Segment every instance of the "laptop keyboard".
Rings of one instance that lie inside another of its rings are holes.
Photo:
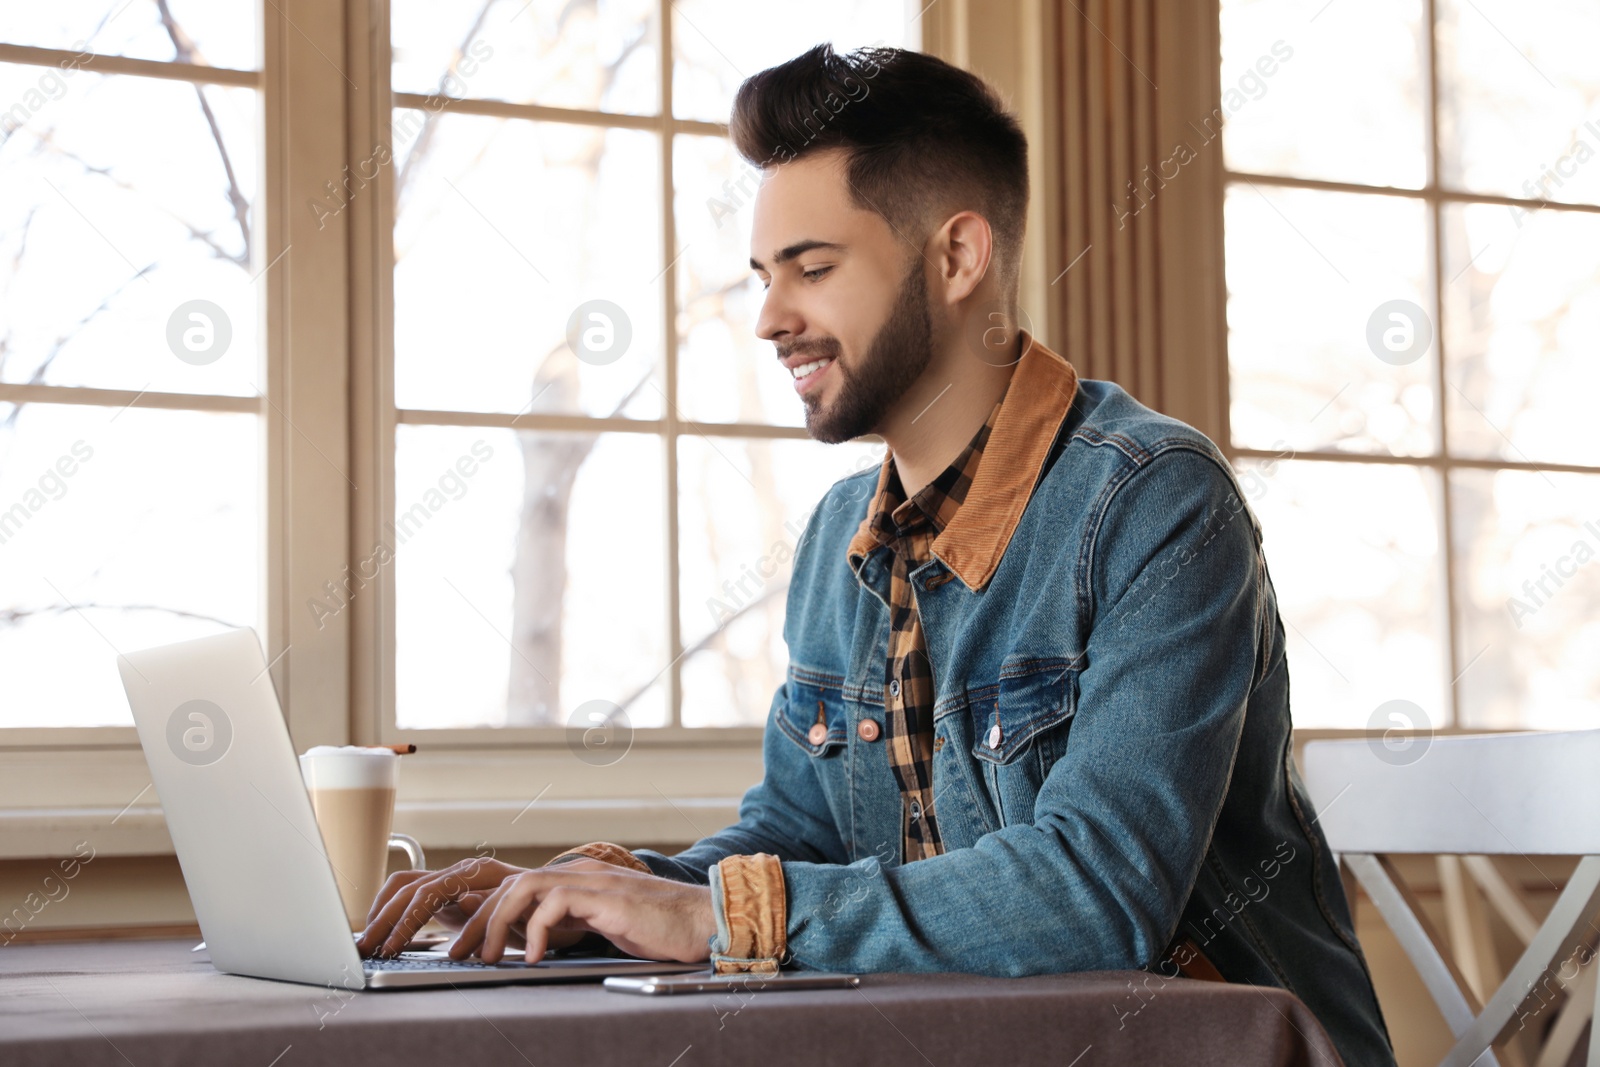
[[[419,952],[404,952],[393,958],[374,958],[363,960],[363,968],[368,972],[434,970],[478,970],[510,967],[519,968],[528,966],[520,959],[503,961],[499,964],[489,964],[479,960],[455,960],[442,954]]]

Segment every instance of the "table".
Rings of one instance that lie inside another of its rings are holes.
[[[0,948],[0,1064],[159,1067],[170,1064],[226,1064],[244,1067],[314,1067],[318,1065],[538,1065],[586,1063],[684,1067],[854,1063],[925,1065],[984,1064],[1101,1067],[1108,1064],[1246,1064],[1339,1067],[1338,1054],[1308,1009],[1288,992],[1119,971],[1003,980],[966,975],[869,975],[854,989],[647,998],[608,993],[594,983],[337,994],[319,988],[219,974],[189,941],[115,941],[98,943],[13,944]]]

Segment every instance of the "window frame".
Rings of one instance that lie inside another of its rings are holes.
[[[392,167],[382,168],[355,228],[361,234],[353,253],[352,306],[364,336],[352,338],[353,381],[371,380],[371,388],[357,388],[353,432],[356,466],[368,483],[380,487],[373,506],[356,510],[355,543],[371,547],[384,539],[383,523],[393,518],[395,432],[400,425],[465,426],[534,431],[622,432],[649,435],[662,443],[665,514],[666,631],[669,662],[660,675],[666,682],[668,725],[632,730],[632,746],[658,749],[759,748],[763,725],[690,727],[682,726],[682,667],[687,655],[680,626],[679,440],[688,437],[750,441],[812,440],[804,428],[761,423],[705,423],[682,418],[678,407],[679,317],[674,159],[678,135],[727,136],[727,124],[677,118],[673,115],[674,7],[671,0],[654,0],[658,73],[658,110],[647,115],[393,92],[390,87],[388,2],[374,3],[365,14],[372,20],[351,36],[373,43],[361,60],[358,81],[373,90],[357,101],[352,114],[352,159],[366,158],[380,141],[389,145],[390,114],[396,107],[655,133],[659,155],[661,272],[663,411],[658,419],[532,413],[502,414],[398,408],[394,396],[393,280],[395,203]],[[373,584],[373,596],[353,600],[356,634],[351,716],[354,737],[377,744],[414,744],[455,750],[520,748],[535,750],[567,747],[571,730],[563,726],[419,729],[398,727],[396,720],[395,644],[396,599],[394,567],[385,566]],[[908,4],[913,20],[920,24],[922,12]]]
[[[394,406],[392,312],[392,245],[392,176],[388,167],[338,215],[321,220],[304,206],[327,196],[324,185],[389,138],[388,2],[273,0],[255,5],[261,43],[259,70],[174,69],[172,64],[95,54],[82,68],[252,85],[263,114],[257,229],[265,267],[260,323],[264,403],[257,403],[263,438],[263,643],[295,745],[416,742],[396,812],[425,845],[550,846],[603,838],[668,845],[690,842],[737,819],[738,797],[762,774],[761,726],[640,728],[626,762],[596,768],[571,758],[565,728],[397,731],[393,726],[393,587],[389,569],[319,630],[304,604],[363,555],[393,511],[394,428],[411,418]],[[86,838],[104,855],[170,855],[171,846],[134,727],[16,728],[0,733],[0,858],[65,854]],[[925,50],[967,67],[980,55],[1040,148],[1029,159],[1034,188],[1023,274],[1024,300],[1039,308],[1041,334],[1057,319],[1049,288],[1056,206],[1045,193],[1057,173],[1049,34],[1041,32],[1042,13],[1020,0],[1006,18],[911,1]],[[661,420],[628,420],[625,429],[679,438],[809,439],[800,427],[699,423],[677,418],[677,279],[669,261],[664,274],[667,402]],[[723,132],[719,125],[669,118],[671,64],[662,63],[663,108],[654,116],[589,116],[560,109],[511,106],[524,117],[590,120],[661,131],[663,249],[672,248],[671,134]],[[518,427],[605,430],[610,421],[530,415]],[[669,562],[677,559],[677,484],[668,476]],[[674,566],[668,618],[673,648],[681,648]],[[662,18],[658,46],[670,57],[672,26]],[[0,44],[1,61],[36,49]],[[477,426],[478,415],[450,413],[449,419]]]
[[[297,143],[292,167],[287,153],[286,88],[291,78],[321,88],[334,75],[309,69],[306,48],[290,39],[294,31],[263,15],[258,5],[256,70],[248,70],[0,43],[0,62],[51,67],[66,60],[89,72],[254,89],[262,139],[258,160],[259,209],[252,220],[256,253],[250,269],[257,279],[260,398],[160,393],[64,386],[0,384],[0,400],[61,404],[254,414],[261,447],[262,594],[257,625],[273,663],[273,679],[287,706],[296,705],[289,724],[303,736],[324,737],[329,700],[320,678],[345,650],[328,648],[292,673],[280,652],[292,642],[285,598],[292,549],[298,566],[331,573],[337,559],[330,537],[306,536],[294,527],[312,505],[326,504],[330,478],[343,478],[345,428],[342,417],[326,418],[328,405],[318,403],[335,377],[327,362],[306,358],[306,315],[320,313],[328,298],[310,280],[329,272],[343,273],[343,250],[325,242],[319,247],[304,244],[291,269],[280,266],[293,250],[296,227],[283,209],[288,195],[311,182],[310,173],[338,173],[322,142]],[[36,751],[94,749],[139,750],[136,730],[131,726],[31,727],[0,729],[0,750]],[[293,4],[299,25],[325,31],[327,21],[310,4]],[[313,450],[321,450],[320,471],[307,462]],[[306,436],[300,425],[309,425],[318,439]]]
[[[1421,18],[1424,22],[1423,127],[1426,154],[1424,182],[1420,188],[1405,188],[1261,173],[1222,167],[1222,196],[1238,186],[1261,186],[1420,200],[1425,204],[1429,290],[1432,298],[1433,342],[1434,448],[1430,454],[1401,456],[1322,449],[1296,450],[1291,459],[1306,462],[1398,466],[1437,472],[1439,488],[1434,520],[1441,541],[1436,570],[1444,598],[1439,610],[1442,623],[1445,722],[1435,725],[1435,732],[1492,732],[1500,727],[1463,727],[1458,683],[1479,656],[1465,647],[1458,589],[1468,578],[1458,571],[1452,496],[1452,474],[1469,470],[1600,474],[1600,466],[1481,458],[1453,454],[1449,430],[1450,414],[1445,299],[1446,280],[1443,242],[1443,212],[1449,204],[1475,204],[1600,215],[1600,205],[1535,200],[1450,188],[1440,183],[1441,157],[1439,126],[1438,14],[1436,0],[1423,0]],[[1285,459],[1279,451],[1235,446],[1231,424],[1231,360],[1224,378],[1223,449],[1231,463]],[[1226,322],[1226,293],[1220,320]],[[1361,730],[1344,730],[1344,735],[1361,735]]]
[[[260,398],[247,398],[33,385],[0,385],[0,398],[44,402],[251,413],[258,416],[261,471],[261,617],[256,621],[290,730],[301,746],[347,742],[348,626],[337,624],[316,642],[292,609],[293,589],[315,586],[320,575],[338,575],[348,554],[348,427],[344,362],[326,358],[326,336],[345,333],[347,254],[343,238],[318,240],[309,218],[288,208],[321,192],[322,183],[344,165],[343,121],[305,122],[317,116],[314,99],[343,96],[345,75],[325,58],[324,49],[341,52],[344,10],[305,0],[279,0],[255,7],[258,35],[257,70],[246,70],[0,43],[0,61],[50,66],[70,58],[83,70],[255,89],[262,140],[258,157],[258,209],[252,221],[256,253]],[[136,729],[129,726],[0,729],[0,765],[22,781],[58,754],[119,753],[97,776],[73,774],[29,782],[29,791],[0,789],[0,809],[58,806],[98,808],[133,777],[146,776]],[[306,652],[291,657],[297,642]]]

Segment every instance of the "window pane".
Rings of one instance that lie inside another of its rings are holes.
[[[395,391],[401,407],[515,413],[531,411],[652,418],[660,416],[661,283],[659,143],[653,133],[402,110],[394,112],[396,146],[407,145],[396,179],[400,192],[395,237]]]
[[[663,463],[659,438],[636,434],[562,435],[454,427],[402,426],[397,429],[395,521],[387,547],[396,562],[397,722],[402,729],[480,726],[561,726],[587,701],[602,700],[622,708],[633,726],[658,726],[666,722],[665,555]],[[381,555],[365,572],[383,565]]]
[[[1264,544],[1287,636],[1295,726],[1365,729],[1377,708],[1390,700],[1410,700],[1436,726],[1449,721],[1444,686],[1443,592],[1440,584],[1437,477],[1426,469],[1372,464],[1286,461],[1241,465],[1241,481],[1249,503],[1264,525]]]
[[[794,389],[792,376],[777,361],[772,344],[757,337],[755,327],[765,294],[749,268],[752,205],[760,173],[738,158],[727,138],[678,136],[674,156],[677,237],[683,252],[677,263],[679,306],[679,408],[691,421],[756,423],[803,426],[805,409]]]
[[[1433,377],[1436,355],[1431,323],[1426,212],[1423,203],[1402,198],[1275,188],[1235,182],[1228,187],[1225,212],[1232,436],[1235,446],[1276,451],[1322,449],[1405,455],[1425,455],[1436,449]],[[1396,334],[1397,322],[1411,332]]]
[[[1442,183],[1449,187],[1542,200],[1600,203],[1600,62],[1594,53],[1600,38],[1600,7],[1591,0],[1542,0],[1537,4],[1514,0],[1438,0]]]
[[[884,455],[882,444],[852,443],[836,446],[797,440],[758,441],[690,436],[679,440],[681,632],[687,652],[682,661],[684,726],[761,725],[765,720],[775,688],[783,679],[788,660],[782,629],[793,557],[811,512],[834,481],[860,470],[876,470]],[[876,483],[869,482],[863,492],[863,502]]]
[[[1547,209],[1530,213],[1495,205],[1448,205],[1444,212],[1445,239],[1448,408],[1451,452],[1462,455],[1522,462],[1540,461],[1600,465],[1600,440],[1592,430],[1594,400],[1600,389],[1600,216]]]
[[[1596,726],[1600,697],[1600,622],[1594,611],[1600,591],[1600,476],[1466,470],[1453,474],[1452,493],[1457,544],[1460,679],[1458,686],[1463,725],[1475,728],[1591,729]]]
[[[605,0],[599,3],[575,5],[564,0],[478,0],[472,3],[441,4],[434,0],[392,0],[391,31],[393,46],[392,88],[398,92],[495,99],[513,102],[638,114],[659,111],[658,37],[657,14],[659,0]]]
[[[159,60],[175,60],[227,68],[252,70],[260,68],[257,0],[167,0],[173,25],[165,25],[157,5],[139,0],[52,0],[48,3],[11,2],[0,7],[0,40],[6,43]],[[187,38],[186,50],[181,53],[173,41]]]
[[[256,325],[260,288],[253,282],[252,218],[257,192],[258,95],[253,91],[79,72],[72,75],[59,99],[51,100],[0,145],[0,330],[0,381],[170,392],[255,395],[260,376]],[[0,99],[21,99],[41,78],[41,68],[0,64]],[[199,104],[201,92],[216,123],[216,134]],[[162,127],[160,138],[149,135],[154,122]]]
[[[744,78],[790,59],[827,40],[840,52],[867,45],[919,48],[918,14],[926,4],[891,0],[814,0],[801,4],[752,4],[731,0],[677,0],[673,4],[673,110],[677,117],[719,122],[728,121],[734,95]]]
[[[115,661],[116,654],[261,623],[259,427],[255,416],[31,404],[0,404],[0,626],[1,727],[132,725]]]
[[[1425,181],[1427,149],[1424,120],[1426,71],[1421,3],[1414,0],[1222,0],[1221,15],[1225,163],[1233,170],[1419,189]]]

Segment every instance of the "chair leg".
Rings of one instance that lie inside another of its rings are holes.
[[[1534,1067],[1566,1067],[1585,1026],[1593,1016],[1597,991],[1596,969],[1592,962],[1588,967],[1581,969],[1566,989],[1568,997],[1548,1032]],[[1589,1063],[1596,1062],[1591,1051]],[[1591,1040],[1591,1050],[1596,1044]]]
[[[1539,925],[1522,892],[1515,888],[1489,856],[1467,856],[1462,858],[1462,864],[1477,883],[1487,899],[1525,947],[1536,935]]]
[[[1454,958],[1468,985],[1481,1003],[1487,1000],[1503,978],[1482,901],[1469,882],[1464,869],[1462,857],[1442,854],[1436,857],[1447,927]]]
[[[1600,981],[1596,981],[1595,969],[1596,963],[1591,960],[1589,975],[1589,982],[1595,986],[1595,994],[1588,999],[1590,1032],[1589,1045],[1586,1059],[1588,1067],[1600,1067],[1600,1040],[1596,1039],[1595,1030],[1596,1020],[1600,1020]]]
[[[1459,1039],[1470,1030],[1481,1009],[1462,976],[1443,949],[1444,941],[1434,929],[1422,909],[1386,858],[1367,854],[1347,853],[1342,857],[1394,935],[1440,1010],[1452,1034]],[[1466,1062],[1481,1067],[1501,1067],[1486,1039]]]
[[[1556,978],[1551,969],[1569,956],[1582,940],[1578,930],[1600,904],[1600,856],[1586,856],[1579,863],[1536,936],[1479,1015],[1464,1032],[1458,1032],[1458,1042],[1444,1062],[1446,1067],[1468,1067],[1476,1061],[1483,1049],[1509,1032],[1536,989],[1547,988]]]

